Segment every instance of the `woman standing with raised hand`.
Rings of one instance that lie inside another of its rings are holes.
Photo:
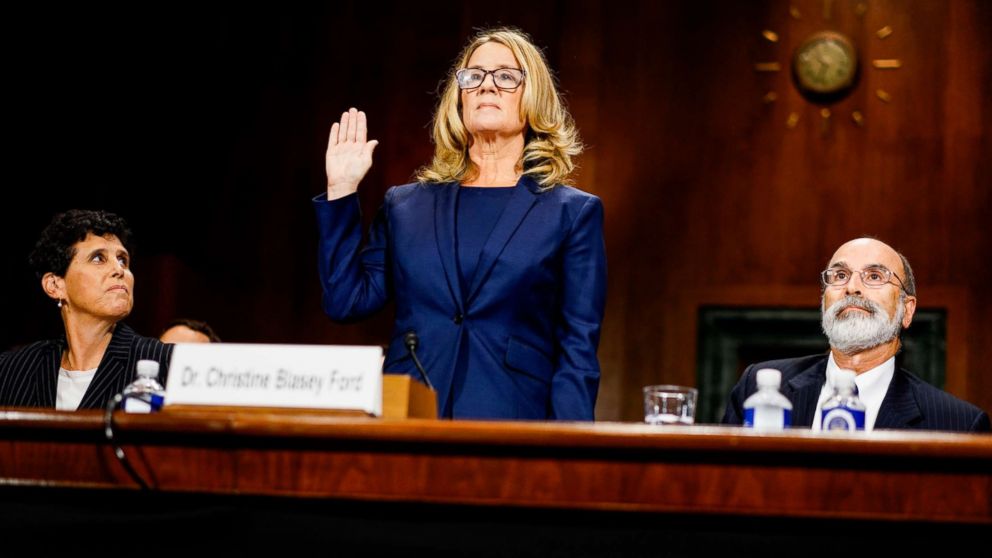
[[[445,417],[592,420],[600,375],[596,352],[605,302],[606,268],[601,200],[567,185],[581,146],[572,120],[562,103],[543,55],[521,31],[497,28],[479,33],[462,52],[440,99],[433,126],[435,152],[432,162],[418,173],[418,182],[389,189],[363,248],[357,186],[370,167],[377,140],[367,140],[366,114],[351,108],[332,127],[326,156],[327,192],[314,200],[320,230],[319,267],[325,312],[339,322],[360,319],[380,309],[390,298],[396,301],[395,326],[383,370],[417,375],[403,339],[412,330],[419,338],[418,355],[438,393],[440,414]]]

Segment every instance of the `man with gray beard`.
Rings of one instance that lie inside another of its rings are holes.
[[[731,393],[723,419],[725,424],[742,424],[743,402],[757,390],[755,373],[762,368],[773,368],[782,371],[781,392],[793,403],[792,426],[820,430],[819,416],[822,404],[832,393],[832,378],[840,369],[856,372],[856,387],[860,398],[866,407],[865,429],[915,429],[984,432],[990,431],[990,420],[987,413],[928,384],[906,370],[895,367],[895,356],[900,348],[900,332],[911,324],[917,305],[915,281],[911,267],[905,257],[883,242],[868,238],[859,238],[846,243],[837,250],[821,275],[823,289],[821,301],[822,327],[832,347],[828,354],[758,363],[748,367]]]

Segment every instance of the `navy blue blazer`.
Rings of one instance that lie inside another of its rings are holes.
[[[0,406],[15,406],[55,408],[58,375],[62,354],[66,347],[65,337],[57,340],[40,341],[13,351],[0,354]],[[159,383],[166,384],[173,345],[164,344],[153,338],[142,337],[124,323],[118,322],[115,327],[110,341],[96,372],[79,405],[78,409],[103,409],[110,398],[119,393],[136,378],[136,365],[138,360],[148,359],[160,362]]]
[[[934,387],[906,370],[897,367],[881,405],[874,429],[910,429],[975,432],[990,432],[989,415],[977,407]],[[773,368],[782,371],[781,391],[793,404],[792,418],[794,427],[810,427],[814,418],[815,408],[826,378],[828,355],[824,354],[792,359],[786,359],[753,364],[747,368],[731,393],[722,422],[728,424],[743,424],[743,402],[756,391],[756,372],[763,368]]]
[[[327,202],[325,194],[313,199],[319,226],[319,272],[323,290],[323,309],[333,320],[346,322],[368,316],[394,298],[396,317],[383,370],[418,376],[402,340],[410,330],[419,335],[418,355],[436,389],[441,417],[592,420],[600,376],[597,349],[605,303],[606,269],[602,203],[597,197],[563,185],[543,191],[531,177],[522,177],[483,248],[475,275],[464,296],[456,261],[456,183],[436,184],[414,183],[390,188],[372,225],[366,246],[361,247],[361,220],[357,194]]]

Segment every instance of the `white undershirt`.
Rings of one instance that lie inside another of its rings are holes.
[[[877,367],[857,375],[855,379],[859,398],[866,408],[865,421],[865,430],[869,432],[873,429],[879,410],[893,376],[895,365],[895,357],[893,356]],[[832,351],[827,362],[826,378],[816,407],[811,430],[816,431],[821,430],[820,419],[822,404],[833,395],[833,384],[832,380],[835,373],[840,370],[834,359]]]
[[[98,368],[82,371],[70,371],[60,367],[58,379],[56,399],[56,410],[73,411],[77,410],[81,401]]]

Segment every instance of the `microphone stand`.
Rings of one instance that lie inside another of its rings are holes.
[[[419,343],[419,339],[415,331],[411,330],[405,334],[404,339],[405,345],[413,360],[415,365],[419,372],[425,384],[430,390],[435,391],[424,368],[418,358],[415,351]]]

